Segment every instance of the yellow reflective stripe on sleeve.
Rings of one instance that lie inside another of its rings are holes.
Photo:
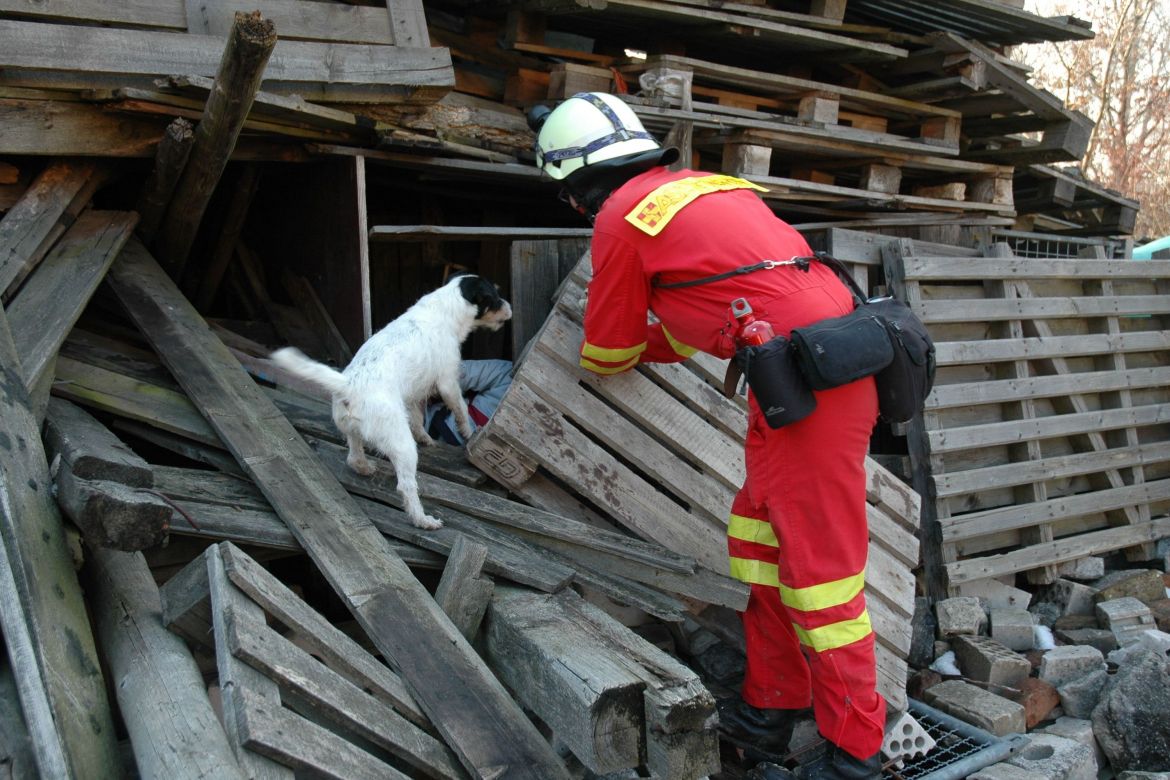
[[[864,588],[864,571],[855,575],[826,583],[803,588],[792,588],[781,583],[779,587],[782,602],[787,606],[803,611],[810,611],[824,609],[847,603],[857,595]]]
[[[580,365],[585,368],[597,374],[608,375],[616,374],[631,368],[639,362],[639,357],[636,356],[626,362],[616,366],[601,366],[583,357],[580,360]]]
[[[727,531],[728,536],[735,539],[775,547],[780,547],[771,524],[765,521],[731,513]]]
[[[643,342],[634,346],[623,348],[608,348],[600,347],[584,342],[581,356],[604,362],[614,362],[625,361],[642,353],[647,347],[647,343]]]
[[[822,652],[842,647],[862,639],[869,635],[872,631],[867,609],[857,618],[838,622],[812,629],[806,629],[794,624],[795,631],[800,642],[818,652]]]
[[[699,349],[691,347],[675,339],[668,331],[664,325],[662,329],[663,334],[676,354],[688,358],[695,354]]]
[[[725,175],[710,175],[701,177],[689,177],[669,182],[658,187],[637,204],[625,217],[630,224],[649,235],[654,236],[661,232],[679,211],[698,197],[715,192],[738,189],[768,190],[744,179]]]
[[[730,576],[740,581],[750,584],[757,584],[776,587],[779,583],[777,565],[756,560],[730,557]]]

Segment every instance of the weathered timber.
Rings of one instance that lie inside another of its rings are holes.
[[[259,622],[264,622],[263,611],[243,595],[226,577],[220,549],[214,545],[192,564],[206,566],[215,654],[222,705],[222,717],[228,740],[245,775],[254,780],[291,780],[295,774],[288,767],[252,750],[252,742],[247,730],[250,715],[257,710],[281,711],[282,702],[279,687],[261,673],[233,656],[228,645],[228,621],[237,616]]]
[[[287,421],[265,397],[151,258],[124,256],[113,267],[109,278],[120,300],[179,381],[298,538],[388,661],[399,670],[412,693],[471,774],[479,777],[507,770],[518,777],[549,778],[565,776],[564,765],[467,643],[340,485],[327,473]]]
[[[231,155],[243,124],[261,82],[266,64],[276,44],[276,31],[272,22],[261,17],[259,11],[248,14],[237,12],[216,76],[216,88],[211,91],[201,119],[196,127],[193,145],[160,227],[156,245],[161,261],[175,279],[180,281],[197,231],[214,190]]]
[[[81,409],[62,399],[50,399],[46,418],[44,439],[47,457],[54,462],[58,504],[80,530],[91,546],[131,551],[145,549],[163,541],[172,509],[166,501],[148,490],[153,484],[153,473],[149,465],[134,453],[106,428]]]
[[[447,563],[435,593],[436,601],[469,642],[475,637],[492,596],[494,584],[490,579],[481,576],[483,565],[487,555],[487,547],[460,535],[452,547]]]
[[[206,311],[214,302],[224,275],[232,258],[259,181],[259,172],[255,164],[246,164],[233,184],[231,199],[220,230],[215,239],[208,261],[203,268],[195,267],[185,280],[185,287],[192,297],[197,308]]]
[[[0,760],[12,777],[34,777],[38,771],[33,749],[33,742],[27,726],[28,719],[22,711],[22,703],[12,666],[6,658],[0,664]],[[42,695],[38,705],[40,718],[52,720]],[[44,774],[65,773],[64,763],[44,767]],[[20,684],[27,689],[35,681],[25,680]],[[16,638],[9,636],[8,641],[10,648],[16,644]],[[25,709],[32,709],[26,698],[24,703]],[[0,581],[0,591],[7,587]],[[0,550],[0,557],[5,554]],[[58,752],[58,757],[64,754]]]
[[[94,622],[130,740],[139,774],[143,777],[162,777],[189,780],[211,777],[244,778],[208,697],[201,673],[185,642],[162,625],[158,590],[142,555],[92,548],[89,561]]]
[[[140,218],[137,230],[139,236],[148,244],[153,243],[179,180],[190,156],[195,138],[192,122],[181,117],[173,120],[167,127],[156,149],[154,165],[144,184],[136,205]]]
[[[223,39],[215,36],[181,35],[159,31],[127,30],[0,20],[0,66],[5,67],[6,83],[21,86],[46,86],[81,89],[117,88],[129,85],[154,88],[153,79],[175,75],[215,76],[224,50]],[[431,103],[449,92],[454,83],[450,54],[446,48],[386,46],[298,41],[278,41],[265,74],[264,89],[286,95],[297,94],[309,101],[375,103],[396,102]],[[62,72],[57,52],[69,51],[71,68]]]
[[[8,315],[17,351],[21,358],[24,380],[30,388],[39,383],[66,337],[105,275],[107,270],[130,236],[137,219],[135,212],[87,211],[74,223],[8,307]]]
[[[29,186],[18,201],[9,209],[0,222],[0,295],[6,300],[12,296],[9,288],[25,277],[41,260],[67,225],[62,224],[62,218],[75,200],[86,191],[88,182],[96,176],[97,168],[96,163],[85,161],[57,160],[46,167]]]
[[[584,765],[601,774],[637,767],[645,762],[645,723],[642,696],[646,684],[614,657],[611,648],[599,642],[585,627],[554,608],[557,602],[516,588],[497,587],[487,616],[484,644],[486,657],[495,672],[511,688],[518,699],[537,714]]]
[[[557,288],[588,249],[588,242],[585,238],[552,240],[514,240],[510,249],[510,299],[513,309],[513,316],[510,324],[512,335],[512,353],[518,361],[528,343],[536,334],[554,305]]]
[[[174,510],[169,503],[151,492],[109,480],[90,480],[77,477],[72,471],[64,470],[57,474],[55,480],[57,499],[60,508],[75,524],[90,547],[132,551],[148,549],[163,542],[167,536],[168,522]]]
[[[113,720],[82,595],[67,545],[60,515],[51,498],[51,482],[37,423],[32,414],[18,354],[5,315],[0,311],[0,474],[0,542],[4,549],[3,615],[5,640],[9,643],[14,669],[23,687],[20,694],[29,696],[29,714],[37,717],[31,726],[39,767],[47,773],[63,769],[70,773],[115,776],[120,773]]]
[[[428,776],[440,779],[468,777],[454,755],[440,742],[347,679],[316,660],[308,653],[258,620],[231,611],[225,622],[227,630],[226,647],[235,656],[280,685],[283,696],[303,699],[308,707],[334,727],[356,735],[402,760],[406,764]],[[296,739],[295,730],[287,736]]]

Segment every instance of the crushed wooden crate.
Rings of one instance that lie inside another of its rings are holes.
[[[516,369],[513,384],[492,418],[468,443],[469,458],[487,473],[522,496],[530,486],[536,498],[546,477],[562,483],[617,524],[643,538],[652,539],[726,578],[726,520],[732,500],[743,481],[742,452],[746,421],[743,397],[729,400],[720,393],[725,363],[701,353],[682,364],[648,364],[614,377],[600,377],[578,367],[583,293],[590,267],[587,255],[566,283],[551,315]],[[895,707],[905,704],[906,666],[914,592],[911,570],[917,563],[918,495],[878,464],[867,458],[869,516],[871,537],[867,592],[870,614],[878,637],[879,689]]]
[[[1170,332],[1167,328],[1169,262],[1155,261],[1018,258],[1004,244],[989,258],[926,257],[903,239],[886,246],[886,276],[930,327],[938,352],[938,376],[923,417],[909,425],[907,435],[916,486],[924,497],[923,520],[940,534],[927,548],[927,583],[936,567],[952,591],[972,581],[1024,572],[1035,582],[1051,582],[1058,564],[1084,556],[1124,550],[1136,560],[1153,558],[1152,542],[1170,533],[1170,440],[1166,424],[1170,411]]]
[[[456,755],[431,732],[431,725],[398,676],[334,626],[238,548],[226,542],[209,548],[161,589],[163,623],[214,654],[225,729],[239,763],[249,776],[294,777],[294,769],[332,778],[406,778],[410,769],[435,778],[467,777]],[[266,616],[295,634],[296,642],[269,625]]]

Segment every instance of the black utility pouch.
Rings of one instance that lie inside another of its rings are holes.
[[[808,416],[815,409],[816,401],[811,389],[794,361],[789,340],[782,336],[777,336],[762,345],[738,349],[734,358],[747,380],[749,386],[769,426],[775,429],[798,421]]]
[[[793,329],[791,336],[799,367],[814,390],[823,390],[837,387],[879,372],[890,364],[894,356],[894,351],[884,323],[863,306],[846,315],[823,320],[801,328]]]
[[[881,417],[891,422],[906,422],[922,410],[924,400],[932,388],[935,375],[935,348],[926,328],[906,305],[895,299],[885,299],[867,304],[883,318],[890,339],[895,346],[894,360],[875,376]]]

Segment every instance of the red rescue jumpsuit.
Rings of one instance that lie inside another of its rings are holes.
[[[769,428],[751,394],[745,452],[746,479],[731,508],[728,539],[732,576],[751,584],[750,602],[742,615],[748,653],[742,697],[758,708],[803,708],[813,704],[818,728],[827,739],[862,760],[881,748],[886,706],[876,690],[875,643],[862,591],[868,546],[864,461],[878,410],[873,380],[869,378],[816,394],[817,408],[808,418],[779,429]],[[767,259],[780,260],[812,254],[802,236],[773,214],[743,179],[658,166],[628,181],[606,200],[595,221],[592,243],[593,278],[589,286],[580,364],[595,372],[613,375],[640,362],[678,362],[699,350],[727,359],[735,350],[730,301],[745,296],[758,317],[769,320],[778,335],[810,322],[847,313],[853,307],[849,291],[828,268],[814,261],[807,273],[789,265],[682,289],[660,289],[650,284],[694,280]],[[648,326],[646,312],[651,311],[660,322]]]

